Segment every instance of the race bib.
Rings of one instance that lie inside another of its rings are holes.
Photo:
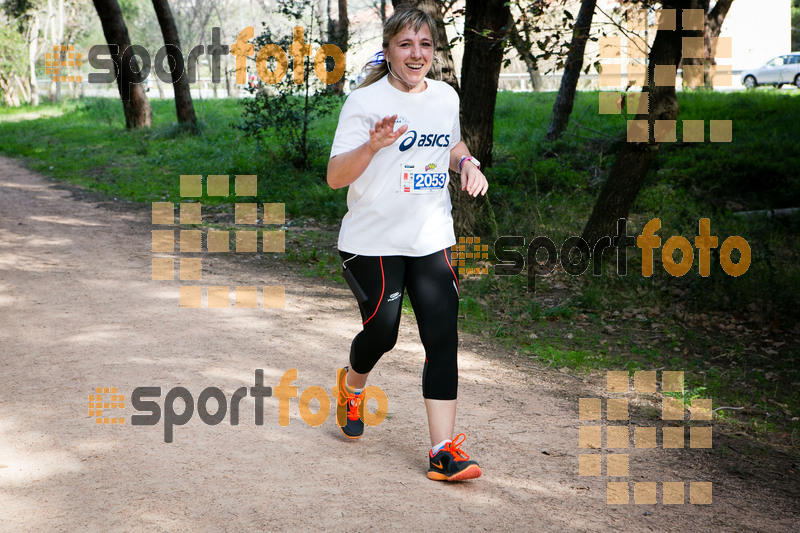
[[[412,163],[406,163],[402,165],[400,179],[400,193],[422,194],[440,192],[446,187],[448,178],[448,170],[447,165],[441,162],[420,164]]]

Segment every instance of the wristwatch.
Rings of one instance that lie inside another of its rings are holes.
[[[462,166],[465,161],[470,161],[480,169],[481,169],[481,163],[475,158],[471,156],[462,156],[460,160],[458,165],[459,169],[459,173],[462,170]]]

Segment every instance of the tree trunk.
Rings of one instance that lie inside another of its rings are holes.
[[[656,86],[654,79],[654,65],[678,65],[681,59],[682,47],[682,39],[688,32],[678,30],[658,30],[649,56],[648,67],[649,87],[643,87],[643,92],[648,92],[650,113],[638,114],[636,120],[648,120],[649,142],[625,142],[616,159],[607,180],[601,190],[590,217],[583,231],[583,237],[591,248],[603,236],[614,235],[616,221],[621,218],[627,218],[648,171],[659,150],[660,144],[654,140],[654,121],[659,120],[677,121],[679,110],[674,84],[669,86]],[[666,0],[662,6],[666,9],[677,9],[678,13],[689,8],[691,0]]]
[[[577,84],[583,64],[583,60],[586,43],[588,39],[593,15],[596,5],[596,0],[582,0],[578,16],[573,28],[573,35],[564,69],[558,94],[554,105],[552,118],[545,139],[551,141],[559,138],[566,128],[572,111]]]
[[[36,62],[38,45],[39,31],[39,16],[34,14],[32,18],[31,25],[29,29],[28,42],[29,64],[29,75],[31,91],[30,98],[30,102],[32,106],[39,106],[38,83],[36,73]]]
[[[512,21],[510,28],[509,38],[512,45],[515,49],[520,57],[524,62],[530,78],[532,90],[539,93],[542,89],[542,79],[538,68],[538,64],[531,51],[532,43],[526,41],[520,34],[519,30]]]
[[[699,58],[685,57],[682,60],[682,67],[698,65],[703,65],[703,82],[701,86],[711,88],[709,76],[709,66],[708,62],[710,47],[710,41],[708,31],[707,16],[704,16],[704,28],[699,30],[685,30],[684,36],[696,38],[699,37],[704,37],[704,57]],[[709,0],[690,0],[690,9],[699,9],[708,14]],[[690,90],[697,87],[690,84],[690,79],[686,74],[686,69],[684,68],[684,74],[682,78],[682,88]]]
[[[492,153],[494,114],[499,78],[505,45],[511,19],[510,9],[505,0],[467,0],[465,7],[465,43],[461,74],[461,126],[462,138],[473,156],[481,162],[484,169],[492,164]],[[460,190],[460,180],[451,180],[450,185],[455,230],[457,235],[474,235],[476,231],[476,216],[485,199],[473,198]]]
[[[713,9],[707,14],[706,27],[710,38],[706,40],[707,47],[706,54],[710,59],[711,65],[716,64],[713,52],[711,49],[711,43],[712,39],[718,38],[721,32],[722,26],[733,0],[717,0]]]
[[[156,76],[155,81],[157,89],[159,96],[160,99],[165,99],[165,94],[164,87],[160,79]]]
[[[129,62],[137,68],[121,68],[123,54],[131,45],[129,35],[118,4],[116,0],[93,0],[96,9],[102,24],[104,34],[107,42],[112,51],[111,57],[115,64],[116,79],[126,121],[126,128],[132,129],[150,126],[152,122],[152,111],[143,86],[137,60],[132,56]]]
[[[436,54],[439,60],[434,60],[434,65],[432,68],[436,73],[438,68],[441,73],[441,79],[449,84],[460,94],[459,83],[455,73],[455,68],[451,52],[451,48],[447,36],[443,18],[444,3],[440,0],[393,0],[392,3],[395,9],[404,4],[410,5],[424,11],[434,18],[437,26],[436,45]]]
[[[230,98],[238,98],[240,93],[239,86],[235,82],[235,74],[231,71],[229,63],[230,59],[230,54],[225,56],[224,61],[225,77],[227,96]]]
[[[15,74],[15,80],[22,96],[23,100],[28,103],[30,103],[30,89],[29,85],[25,79],[21,76]]]
[[[709,32],[712,37],[718,37],[720,34],[722,25],[731,6],[733,0],[717,0],[717,1],[713,9],[708,13],[708,24]]]
[[[338,7],[336,20],[332,17],[330,8],[332,0],[328,0],[328,42],[338,46],[345,55],[348,49],[349,31],[349,22],[347,10],[347,0],[338,0]],[[340,95],[344,94],[344,88],[346,79],[343,75],[337,82],[329,86],[330,90],[334,93]]]
[[[52,44],[50,45],[62,44],[59,39],[57,28],[57,15],[52,0],[48,0],[47,11],[47,25],[45,33],[45,40]],[[57,101],[57,93],[58,83],[57,83],[51,79],[48,89],[48,95],[49,101],[53,102]]]
[[[152,0],[167,50],[168,61],[173,72],[180,72],[180,77],[172,76],[172,80],[177,119],[179,123],[197,124],[197,120],[193,105],[178,34],[177,28],[167,0]]]
[[[64,46],[64,0],[58,0],[57,23],[54,27],[56,32],[55,34],[54,42]],[[62,88],[61,83],[55,83],[55,91],[52,96],[53,96],[52,101],[61,102],[61,92]],[[66,60],[66,54],[61,51],[62,60]]]
[[[4,102],[7,107],[20,107],[19,101],[16,95],[16,91],[14,87],[14,82],[13,75],[3,73],[0,77],[0,92],[2,92]]]
[[[467,0],[465,9],[464,52],[461,73],[461,124],[463,139],[473,156],[477,157],[487,168],[492,162],[493,122],[498,85],[505,44],[511,19],[510,9],[505,0]]]
[[[710,78],[710,67],[716,64],[712,47],[713,40],[719,37],[723,23],[731,5],[733,0],[718,0],[715,4],[714,8],[709,11],[709,0],[693,0],[691,7],[695,9],[703,9],[706,14],[703,31],[689,31],[685,36],[696,37],[702,36],[704,39],[704,58],[683,58],[683,65],[704,65],[704,76],[703,85],[707,88],[713,88],[712,80]],[[683,87],[687,88],[686,78],[684,77]]]

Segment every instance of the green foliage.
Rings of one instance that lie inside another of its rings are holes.
[[[23,21],[24,17],[33,7],[33,3],[29,0],[5,0],[0,6],[0,10],[10,19],[16,19],[17,23],[17,28],[19,33],[24,33]]]
[[[273,140],[277,140],[276,151],[280,159],[287,159],[298,169],[310,169],[314,159],[321,157],[325,143],[309,133],[314,123],[341,107],[342,99],[326,90],[315,74],[311,57],[307,56],[302,66],[303,84],[295,84],[293,75],[294,59],[289,60],[287,74],[275,84],[266,84],[261,79],[245,88],[254,97],[241,100],[243,122],[237,126],[263,147],[268,146]],[[294,36],[285,36],[276,41],[271,30],[266,26],[264,32],[254,39],[256,54],[262,47],[276,43],[282,50],[289,50]],[[295,19],[299,24],[309,2],[281,2],[282,11]],[[271,57],[266,67],[271,71],[280,68],[276,59]],[[305,43],[314,42],[321,44],[311,36],[305,35]]]
[[[346,189],[332,190],[327,184],[319,160],[310,171],[301,171],[289,165],[275,165],[276,152],[261,149],[254,143],[245,142],[244,134],[230,125],[237,120],[238,102],[234,100],[198,100],[193,103],[200,118],[200,134],[190,135],[175,126],[174,119],[174,103],[170,100],[151,100],[155,124],[149,129],[126,131],[121,103],[117,99],[89,98],[59,106],[47,104],[44,109],[50,114],[62,109],[63,115],[22,122],[0,122],[0,153],[13,154],[30,160],[32,168],[58,178],[121,198],[140,202],[163,201],[180,202],[178,178],[179,174],[258,174],[259,200],[263,202],[285,202],[288,217],[312,217],[327,222],[340,221],[346,209]],[[310,131],[315,137],[330,142],[335,126],[333,119],[320,120]],[[205,196],[200,199],[206,205],[228,204],[230,200]],[[0,107],[0,116],[14,117],[12,111]],[[31,112],[31,107],[20,110]]]
[[[310,127],[321,117],[330,114],[342,101],[332,93],[322,92],[313,95],[307,94],[297,95],[293,82],[284,80],[279,83],[270,91],[262,88],[253,90],[254,98],[241,100],[243,123],[236,126],[244,131],[248,138],[258,141],[264,149],[269,149],[269,143],[276,139],[278,143],[271,148],[277,152],[279,160],[289,160],[297,169],[310,169],[315,158],[320,158],[324,151],[325,142],[309,134]]]
[[[124,20],[131,20],[139,18],[142,14],[143,11],[147,10],[149,2],[146,0],[117,0],[119,6]]]
[[[26,63],[27,53],[27,48],[23,36],[11,26],[7,25],[0,25],[0,77],[6,80],[10,80],[15,74],[19,75],[24,71]]]

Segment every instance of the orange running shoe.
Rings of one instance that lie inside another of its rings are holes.
[[[469,460],[469,456],[459,448],[465,439],[465,435],[462,433],[455,437],[455,439],[447,444],[435,454],[429,453],[430,466],[427,475],[428,479],[443,481],[461,481],[480,477],[483,474],[480,467],[475,460]]]
[[[361,417],[361,409],[363,409],[362,398],[362,394],[355,394],[346,384],[346,375],[348,371],[348,367],[346,366],[337,370],[337,387],[338,391],[337,412],[337,423],[344,435],[351,439],[355,439],[362,436],[364,429],[364,423]]]

